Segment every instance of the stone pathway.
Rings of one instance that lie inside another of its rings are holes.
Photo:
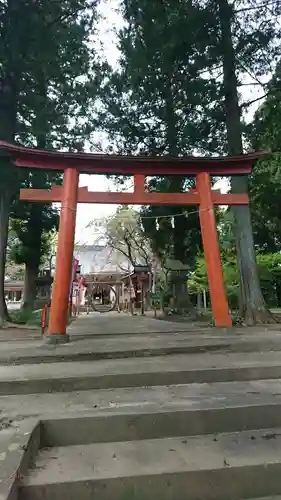
[[[168,322],[148,316],[134,316],[127,314],[114,311],[109,313],[103,313],[93,312],[88,315],[85,314],[80,316],[69,326],[68,331],[69,335],[79,336],[84,334],[97,335],[128,334],[164,332],[178,332],[182,331],[186,332],[191,330],[200,331],[200,327],[197,328],[187,323],[183,324]]]

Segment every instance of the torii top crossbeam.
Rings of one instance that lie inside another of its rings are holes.
[[[12,157],[16,165],[20,167],[39,168],[54,170],[63,170],[70,167],[77,169],[80,173],[97,174],[130,175],[134,174],[153,175],[195,175],[202,171],[207,172],[211,175],[224,176],[239,174],[250,174],[253,164],[260,158],[269,152],[267,151],[256,152],[238,156],[212,157],[187,157],[153,156],[111,155],[103,154],[81,153],[69,153],[51,150],[43,150],[32,148],[28,148],[15,144],[9,144],[0,140],[0,152],[1,156],[6,155]]]
[[[220,176],[241,175],[249,174],[252,170],[254,163],[269,152],[265,151],[233,157],[214,157],[210,158],[194,157],[127,156],[80,153],[68,153],[27,148],[14,144],[10,144],[0,141],[0,156],[10,157],[17,166],[22,167],[64,171],[64,183],[49,190],[39,189],[21,189],[21,199],[28,201],[47,202],[61,201],[61,212],[55,275],[48,335],[48,342],[55,343],[67,342],[66,330],[71,280],[77,203],[99,203],[173,205],[199,205],[200,222],[214,319],[217,326],[228,327],[232,325],[224,284],[216,224],[214,205],[248,205],[248,193],[230,194],[214,193],[211,188],[210,175]],[[78,189],[79,173],[97,174],[134,175],[134,193],[101,193],[89,192],[84,188]],[[147,192],[145,188],[145,176],[178,175],[196,177],[196,189],[188,193],[165,193]]]

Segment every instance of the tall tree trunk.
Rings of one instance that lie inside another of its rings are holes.
[[[167,76],[167,83],[163,97],[165,104],[166,137],[167,149],[170,156],[177,157],[179,153],[178,142],[178,121],[174,107],[174,100],[171,77]],[[179,311],[190,311],[191,305],[188,294],[187,285],[187,277],[184,272],[180,271],[181,272],[172,272],[172,277],[174,293],[173,302],[175,309]],[[175,206],[177,207],[170,207],[171,213],[178,215],[174,219],[173,244],[174,249],[173,254],[174,259],[184,264],[185,243],[184,242],[182,226],[182,218],[178,216],[179,212],[184,212],[185,207]],[[174,193],[178,193],[182,191],[185,179],[183,176],[169,176],[169,192]]]
[[[279,309],[281,306],[281,284],[279,280],[276,280],[275,284],[276,288],[276,295],[277,305]]]
[[[18,104],[19,88],[21,77],[21,65],[24,59],[23,52],[26,48],[21,42],[22,34],[15,21],[18,19],[18,11],[22,5],[21,0],[8,0],[2,10],[1,15],[2,28],[1,29],[1,42],[4,52],[4,57],[2,63],[0,82],[0,139],[9,142],[13,142],[16,132]],[[17,188],[18,183],[17,170],[7,157],[1,158],[0,171],[1,178],[0,185],[0,327],[8,318],[8,313],[5,300],[4,287],[7,242],[8,238],[9,215],[11,199]]]
[[[16,169],[9,159],[2,156],[0,163],[0,173],[1,177],[0,186],[0,328],[8,318],[8,313],[5,299],[4,288],[6,257],[7,242],[8,238],[9,217],[11,198],[14,193],[17,180],[17,173]],[[13,142],[16,128],[17,100],[17,94],[14,81],[15,75],[12,74],[0,79],[0,140],[4,140],[9,142]]]
[[[41,254],[41,247],[43,231],[43,208],[42,204],[33,203],[31,208],[30,217],[28,223],[28,230],[32,237],[32,260],[28,259],[25,264],[24,296],[23,303],[23,310],[30,311],[34,310],[34,305],[37,295],[36,279],[39,273]],[[37,148],[45,149],[47,145],[47,141],[48,127],[46,114],[47,94],[47,80],[45,75],[44,68],[39,67],[37,75],[37,91],[39,104],[36,114],[35,123]],[[38,170],[32,173],[32,188],[39,188],[46,182],[46,174]]]
[[[34,304],[36,299],[37,293],[36,279],[38,274],[38,267],[36,264],[35,266],[30,263],[27,263],[25,269],[24,287],[23,300],[23,310],[30,312],[34,309]]]
[[[41,256],[41,249],[43,229],[42,216],[42,204],[33,203],[31,208],[27,231],[32,237],[30,244],[32,244],[32,249],[30,246],[29,252],[31,252],[29,257],[25,263],[25,276],[24,287],[23,310],[33,311],[34,304],[37,294],[36,279],[38,275],[39,271]],[[39,187],[41,178],[43,174],[40,171],[33,174],[33,178],[32,183],[33,187]]]
[[[236,239],[237,257],[240,273],[240,314],[244,319],[246,324],[251,325],[258,323],[276,322],[266,305],[261,290],[257,267],[252,228],[250,210],[249,206],[238,206],[233,208],[236,225]],[[233,8],[228,2],[228,0],[217,0],[219,8],[219,13],[221,29],[221,49],[223,60],[225,111],[227,133],[228,149],[229,154],[237,156],[243,152],[240,109],[238,97],[236,69],[236,57],[232,37],[232,21],[234,13]],[[248,191],[248,180],[246,176],[234,176],[232,179],[232,191],[238,193],[244,193]]]
[[[10,199],[9,192],[4,192],[6,191],[0,188],[0,329],[8,318],[7,305],[6,305],[4,289],[5,273],[6,254],[8,235],[9,215],[10,203]]]
[[[174,281],[175,287],[175,308],[181,311],[189,312],[193,307],[190,301],[188,293],[187,282],[187,272],[182,270],[178,272],[173,273],[175,277]],[[183,218],[178,216],[174,218],[174,259],[185,265],[185,260],[184,255],[185,247],[183,233],[182,222],[181,219]],[[175,175],[178,184],[179,182],[178,188],[176,192],[182,191],[183,180],[180,176],[178,179]],[[178,207],[174,210],[177,214],[184,211],[184,208]],[[172,187],[174,182],[171,182]]]
[[[200,315],[202,312],[203,307],[202,298],[202,292],[201,290],[197,292],[197,311]]]

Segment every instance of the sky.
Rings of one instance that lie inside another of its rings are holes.
[[[116,36],[114,30],[122,28],[123,22],[122,18],[118,11],[119,0],[102,1],[99,9],[103,19],[99,23],[98,35],[94,43],[98,43],[100,49],[106,57],[109,63],[113,66],[117,65],[119,53],[116,44]],[[76,244],[92,244],[96,242],[99,235],[94,234],[92,229],[86,226],[95,219],[103,218],[112,214],[116,211],[117,205],[109,205],[79,204],[77,212],[76,231]],[[79,183],[80,187],[84,186],[88,186],[89,191],[114,191],[114,184],[104,176],[98,175],[89,175],[81,174]],[[256,87],[247,86],[243,93],[243,97],[252,99],[258,96]],[[227,192],[227,180],[219,181],[215,188],[220,188],[223,192]],[[252,107],[248,118],[251,118],[256,108]],[[249,81],[249,78],[245,74],[245,80]],[[259,102],[256,107],[260,104]]]

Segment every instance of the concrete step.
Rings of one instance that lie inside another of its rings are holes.
[[[55,346],[44,345],[38,341],[20,342],[1,346],[0,359],[0,365],[7,365],[28,364],[73,361],[85,361],[105,359],[140,358],[180,354],[226,353],[245,353],[256,352],[281,351],[281,335],[270,336],[267,338],[259,336],[246,336],[236,337],[227,335],[218,337],[206,336],[195,338],[193,335],[190,339],[187,333],[180,333],[157,335],[153,334],[114,336],[106,338],[100,338],[77,341],[65,345]]]
[[[205,434],[217,432],[229,432],[281,426],[281,396],[280,392],[281,380],[276,380],[206,384],[197,384],[162,387],[134,388],[75,392],[71,393],[0,396],[1,416],[11,420],[37,418],[42,422],[42,446],[60,446],[82,444],[100,441],[125,441],[158,438],[172,436]]]
[[[232,500],[236,498],[251,498],[281,494],[281,428],[258,431],[254,431],[203,436],[171,438],[94,444],[51,448],[41,450],[20,489],[20,500],[58,500],[62,498],[88,500],[95,498],[102,500],[154,500],[158,498],[162,500],[202,499],[207,500]]]
[[[83,416],[88,413],[98,415],[113,415],[118,413],[129,414],[148,412],[197,410],[220,409],[227,407],[234,407],[276,405],[281,405],[281,379],[274,380],[261,380],[245,382],[226,382],[218,383],[143,387],[139,388],[120,388],[45,394],[25,394],[0,396],[0,405],[2,418],[31,417],[50,418],[56,416],[65,416],[66,412],[68,416]]]
[[[201,383],[256,380],[281,378],[281,361],[279,352],[266,352],[264,353],[238,353],[194,355],[175,355],[133,359],[98,360],[94,362],[80,362],[37,364],[10,366],[0,366],[0,395],[76,391],[113,388],[188,384],[193,383]]]
[[[131,408],[130,412],[117,411],[111,414],[99,412],[95,414],[80,416],[76,414],[69,417],[41,418],[41,447],[65,446],[101,442],[112,442],[162,438],[183,435],[187,436],[202,435],[221,432],[236,432],[249,429],[279,428],[281,424],[281,404],[271,405],[248,405],[243,406],[227,406],[223,408],[204,408],[197,410],[180,408],[174,411],[162,409],[155,410],[142,408],[138,413]]]

